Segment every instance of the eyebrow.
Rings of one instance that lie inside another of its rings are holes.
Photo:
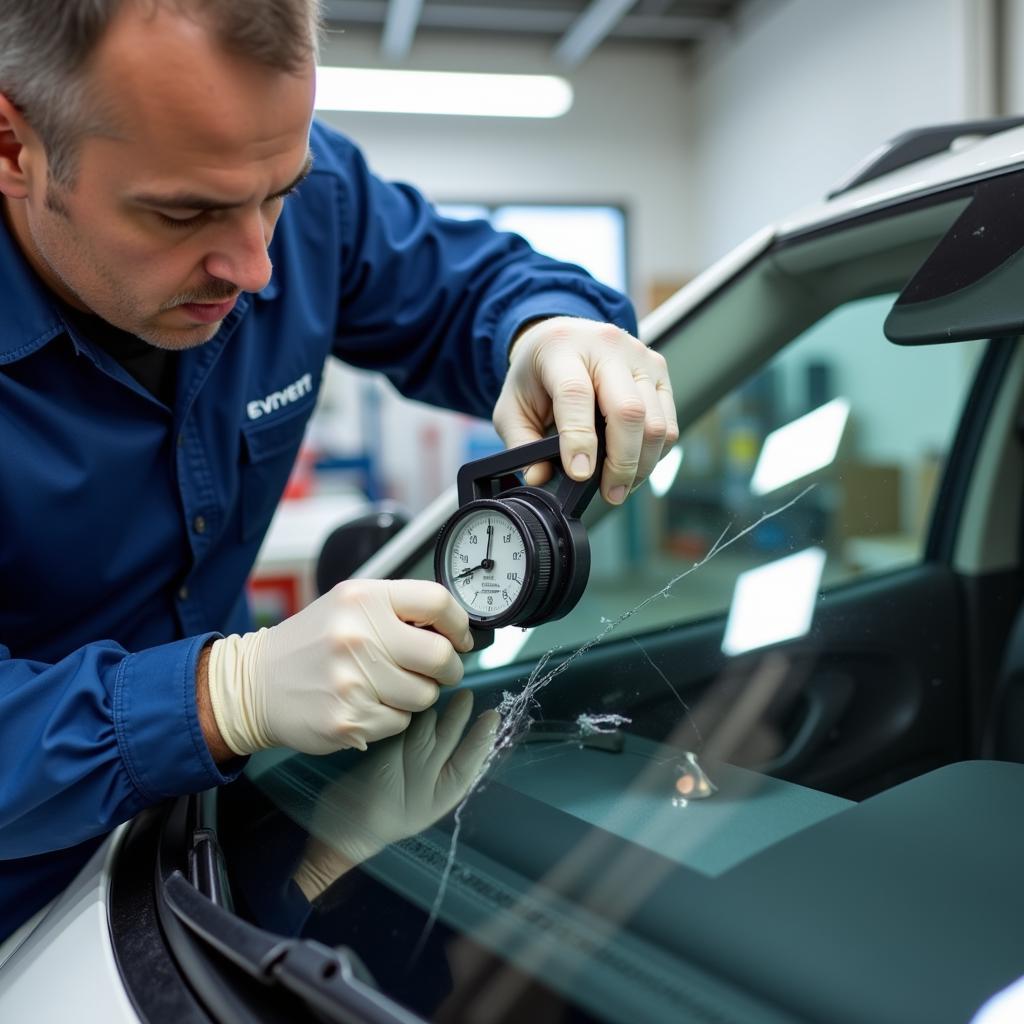
[[[133,196],[133,201],[139,204],[165,209],[207,211],[227,210],[240,208],[247,203],[223,202],[198,193],[186,192],[179,192],[166,195],[144,193]],[[308,152],[302,168],[296,178],[284,188],[268,196],[264,202],[284,197],[295,189],[308,177],[313,165],[313,154]]]

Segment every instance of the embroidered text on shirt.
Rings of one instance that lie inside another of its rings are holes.
[[[281,390],[273,392],[264,398],[251,401],[247,404],[246,409],[249,419],[254,420],[273,412],[286,405],[297,401],[304,396],[310,393],[312,389],[312,377],[311,373],[306,373],[298,380]]]

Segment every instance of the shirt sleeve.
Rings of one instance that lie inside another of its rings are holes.
[[[0,859],[20,858],[72,846],[107,832],[146,807],[173,796],[198,791],[229,781],[238,774],[223,774],[212,759],[201,731],[195,701],[195,674],[199,651],[216,633],[130,654],[113,642],[98,642],[81,647],[54,665],[12,658],[7,647],[0,646]]]
[[[519,235],[496,231],[484,220],[461,221],[442,217],[418,191],[408,185],[383,182],[370,172],[360,152],[344,138],[318,125],[313,131],[318,168],[323,157],[335,172],[342,225],[342,278],[334,354],[354,365],[383,372],[406,396],[483,417],[490,415],[506,373],[510,344],[520,328],[530,320],[565,315],[613,323],[635,335],[636,318],[628,298],[597,282],[581,268],[537,254]]]

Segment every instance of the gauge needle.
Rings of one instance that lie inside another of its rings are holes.
[[[493,525],[487,525],[487,543],[485,556],[481,564],[484,569],[490,572],[494,567],[494,563],[491,558],[491,554],[494,530]]]
[[[470,568],[455,576],[454,579],[457,580],[463,579],[479,569],[484,567],[482,562],[481,564]]]

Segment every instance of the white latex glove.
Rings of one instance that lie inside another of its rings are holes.
[[[602,495],[611,504],[620,504],[630,492],[646,480],[654,466],[678,440],[679,432],[673,395],[664,357],[616,326],[578,318],[556,317],[534,323],[515,340],[510,353],[510,367],[493,415],[494,426],[508,448],[541,439],[553,421],[561,437],[560,453],[565,472],[575,481],[591,476],[596,456],[595,405],[606,421],[606,455],[601,482]],[[529,484],[540,485],[551,475],[547,464],[532,467],[526,478]]]
[[[339,777],[320,794],[310,828],[311,836],[304,855],[293,877],[310,902],[338,878],[391,843],[423,831],[455,807],[474,781],[493,745],[500,718],[496,711],[483,712],[463,739],[459,740],[472,712],[473,698],[468,690],[454,695],[440,720],[432,709],[415,716],[406,732],[376,745],[355,768]]]
[[[223,740],[237,755],[272,747],[286,747],[315,755],[352,747],[366,749],[367,744],[404,731],[413,713],[432,706],[439,694],[438,685],[454,685],[462,679],[463,667],[456,652],[473,648],[467,614],[441,585],[426,581],[351,580],[343,582],[292,617],[272,628],[213,642],[208,667],[210,703]]]

